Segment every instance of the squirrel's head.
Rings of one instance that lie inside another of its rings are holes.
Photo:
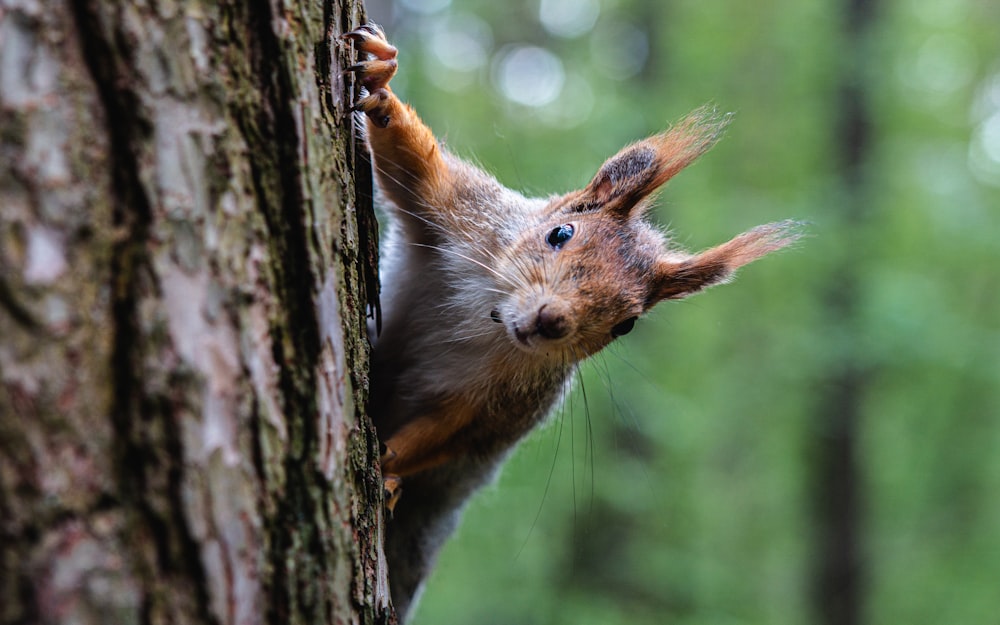
[[[728,120],[702,110],[694,113],[668,131],[629,146],[604,163],[586,188],[552,199],[541,212],[535,225],[526,230],[510,250],[500,271],[509,281],[491,319],[504,325],[508,336],[520,349],[571,362],[585,358],[631,330],[637,319],[661,300],[683,298],[730,279],[738,268],[787,245],[798,237],[794,221],[759,226],[704,252],[692,254],[667,245],[665,236],[643,218],[650,205],[650,196],[663,184],[714,144]]]

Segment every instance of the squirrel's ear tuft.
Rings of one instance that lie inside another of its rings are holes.
[[[737,269],[767,254],[790,245],[801,236],[801,223],[793,221],[783,221],[759,226],[737,236],[725,243],[695,255],[681,258],[667,256],[659,260],[649,300],[649,306],[664,299],[681,299],[712,286],[730,281]]]
[[[627,218],[635,209],[644,205],[643,200],[668,180],[706,151],[717,141],[730,119],[729,115],[719,115],[713,110],[706,107],[695,111],[679,123],[665,132],[628,146],[604,163],[594,178],[584,191],[582,204],[591,209],[606,211]]]

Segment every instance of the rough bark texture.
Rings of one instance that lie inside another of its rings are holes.
[[[0,623],[373,623],[391,619],[380,549],[381,514],[374,433],[361,413],[366,391],[365,305],[373,287],[373,220],[365,184],[354,180],[354,160],[361,150],[349,110],[350,88],[340,73],[351,51],[330,38],[362,20],[357,2],[257,1],[6,0],[0,8]]]

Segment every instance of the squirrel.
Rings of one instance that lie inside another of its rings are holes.
[[[398,99],[388,85],[397,70],[397,52],[379,26],[370,23],[342,36],[368,59],[348,68],[365,88],[353,108],[367,114],[367,136],[381,193],[388,199],[388,230],[382,243],[381,332],[371,328],[370,412],[382,446],[381,467],[388,511],[385,543],[391,598],[401,620],[405,622],[442,545],[455,526],[469,495],[491,480],[514,446],[544,419],[568,392],[578,363],[631,331],[637,319],[661,301],[680,299],[729,280],[738,268],[791,243],[798,237],[798,224],[790,220],[759,226],[696,255],[678,248],[646,220],[653,192],[714,144],[729,119],[700,108],[666,131],[628,146],[605,162],[584,189],[545,198],[528,198],[506,188],[479,168],[447,152],[412,108]]]

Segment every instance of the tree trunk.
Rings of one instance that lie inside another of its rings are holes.
[[[334,37],[362,21],[357,0],[193,1],[3,0],[0,8],[0,623],[373,623],[391,620],[381,546],[381,514],[375,433],[362,413],[367,385],[366,301],[376,299],[370,177],[354,178],[368,165],[349,110],[351,84],[341,73],[351,51]]]
[[[860,435],[865,397],[874,372],[860,360],[856,351],[845,350],[829,363],[825,383],[818,389],[816,421],[818,427],[813,450],[813,497],[816,544],[814,559],[813,602],[816,622],[820,625],[859,625],[865,621],[865,591],[867,575],[863,543],[864,525],[863,471],[861,465]],[[843,193],[839,200],[841,229],[855,241],[864,240],[863,232],[872,202],[866,193],[870,186],[866,175],[872,158],[872,123],[866,79],[873,19],[878,13],[878,0],[841,0],[843,50],[850,51],[840,63],[839,92],[835,103],[836,169]],[[863,268],[870,266],[864,256],[863,246],[844,246],[841,257],[828,260],[834,272],[823,281],[826,317],[825,327],[833,336],[862,337],[860,296]]]

